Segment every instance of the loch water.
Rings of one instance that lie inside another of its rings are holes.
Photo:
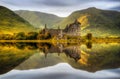
[[[120,79],[120,44],[118,43],[97,43],[81,44],[71,43],[73,44],[61,43],[54,44],[50,43],[0,43],[0,79]]]

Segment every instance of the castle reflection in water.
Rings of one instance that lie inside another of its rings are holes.
[[[44,53],[45,57],[47,57],[47,54],[50,53],[58,53],[59,56],[62,52],[63,53],[68,57],[73,58],[76,62],[81,58],[80,53],[81,55],[80,45],[75,44],[77,43],[74,44],[74,43],[70,45],[71,44],[62,44],[58,43],[60,44],[45,43],[0,43],[1,46],[6,47],[4,46],[11,47],[12,47],[23,50],[23,49],[27,48],[29,50],[35,50],[39,49],[39,51]],[[91,48],[91,45],[89,44],[86,45],[88,46],[86,47]]]

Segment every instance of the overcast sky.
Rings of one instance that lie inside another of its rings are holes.
[[[60,16],[64,17],[69,15],[70,14],[74,11],[88,8],[89,7],[94,7],[107,10],[116,10],[120,11],[120,0],[0,0],[0,5],[8,7],[9,9],[16,10],[27,10],[38,11],[43,12],[50,13]]]

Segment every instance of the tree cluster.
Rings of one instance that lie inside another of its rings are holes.
[[[38,35],[38,33],[36,32],[30,32],[26,34],[24,32],[20,32],[18,33],[14,33],[13,35],[9,34],[0,34],[0,40],[36,40]]]

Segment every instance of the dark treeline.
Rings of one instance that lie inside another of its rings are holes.
[[[4,43],[0,43],[0,46],[5,47],[14,47],[18,49],[22,49],[22,50],[26,48],[30,49],[31,50],[38,49],[37,43],[27,43],[23,42],[25,43],[21,42],[14,43],[12,42],[2,42]]]
[[[38,43],[32,42],[33,43],[29,42],[0,42],[0,46],[5,47],[14,47],[18,49],[22,49],[22,50],[26,48],[30,50],[40,49],[43,50],[45,48],[47,48],[47,50],[55,46],[51,43],[45,43],[47,42],[42,43]],[[75,46],[78,44],[74,43],[66,43],[66,45],[62,44],[59,45],[68,46],[68,47],[71,46]],[[88,49],[91,49],[92,47],[92,42],[88,42],[85,44]],[[58,47],[59,47],[59,46],[58,45]]]
[[[26,34],[24,32],[20,32],[18,33],[14,33],[13,35],[11,34],[0,34],[0,40],[33,40],[37,39],[38,33],[36,32],[30,32]]]

